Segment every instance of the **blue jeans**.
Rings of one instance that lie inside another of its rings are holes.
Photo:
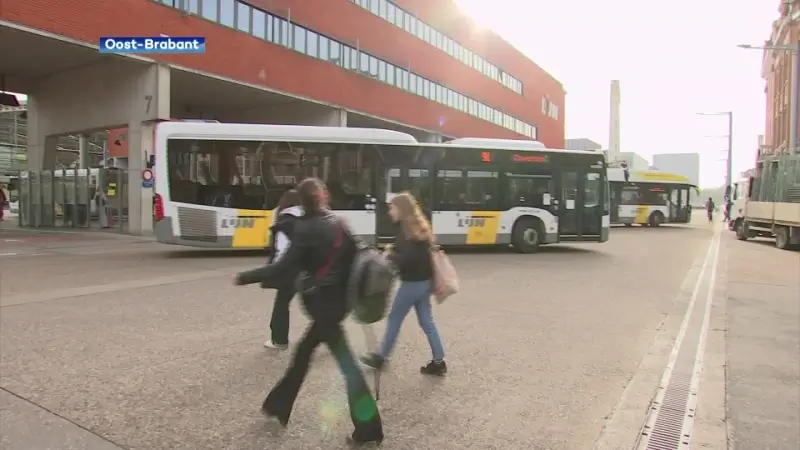
[[[380,351],[381,358],[387,359],[395,345],[401,327],[406,316],[413,306],[416,312],[419,324],[426,335],[431,348],[433,360],[444,360],[444,349],[432,316],[431,291],[431,280],[425,281],[401,282],[387,319],[387,325]]]

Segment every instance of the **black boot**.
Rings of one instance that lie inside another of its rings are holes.
[[[444,376],[447,372],[447,368],[446,364],[443,360],[439,361],[432,360],[425,365],[420,368],[420,372],[427,375]]]
[[[262,413],[267,419],[271,421],[275,421],[280,424],[281,427],[286,428],[288,425],[288,418],[283,418],[276,414],[272,413],[269,409],[267,405],[267,401],[265,400],[261,408]]]
[[[380,446],[384,438],[382,432],[381,432],[379,436],[370,436],[372,437],[359,436],[357,432],[353,432],[351,436],[347,438],[346,442],[349,446],[354,447],[376,446]]]

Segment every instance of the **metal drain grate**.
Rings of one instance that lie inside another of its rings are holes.
[[[701,341],[705,339],[704,327],[706,323],[713,292],[720,241],[719,230],[712,242],[706,264],[706,269],[701,272],[690,305],[691,310],[683,328],[684,334],[678,345],[678,350],[672,364],[667,367],[657,394],[651,405],[648,418],[643,428],[636,447],[641,450],[680,450],[689,448],[695,413],[699,383],[699,374],[702,370],[698,349],[702,349]]]

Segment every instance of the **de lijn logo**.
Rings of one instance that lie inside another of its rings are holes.
[[[481,228],[485,226],[487,219],[492,219],[492,216],[473,216],[468,218],[459,218],[457,227],[462,228]]]
[[[240,216],[235,218],[223,218],[220,223],[220,228],[227,229],[233,228],[238,229],[250,229],[254,228],[256,220],[261,219],[266,219],[262,216]]]
[[[126,37],[101,37],[99,41],[99,47],[100,53],[135,54],[157,54],[180,53],[205,53],[206,49],[206,37],[171,37],[167,36],[147,37]]]

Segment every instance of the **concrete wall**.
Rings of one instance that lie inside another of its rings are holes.
[[[214,114],[214,119],[222,122],[275,124],[284,125],[303,125],[347,127],[347,111],[294,101],[287,102],[271,105],[259,108],[235,111],[221,111]]]

